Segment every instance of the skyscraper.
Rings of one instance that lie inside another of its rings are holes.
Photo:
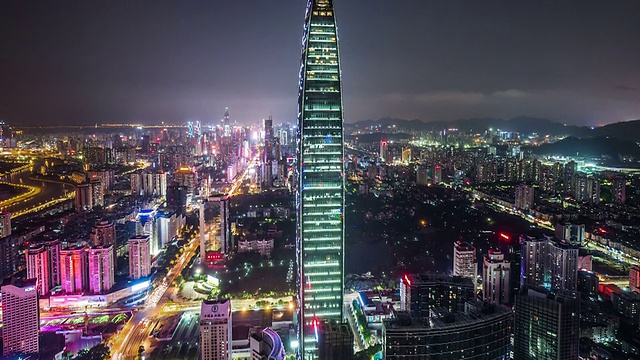
[[[299,83],[298,122],[299,139],[297,172],[298,186],[297,190],[298,230],[297,236],[298,276],[298,328],[299,351],[303,358],[311,358],[317,355],[317,340],[312,326],[322,320],[342,321],[344,277],[344,236],[343,117],[341,91],[341,78],[336,24],[332,0],[308,0],[305,21]]]
[[[502,252],[491,249],[490,248],[488,254],[485,256],[483,266],[483,276],[482,281],[483,297],[484,301],[494,304],[505,304],[509,303],[510,297],[510,264],[508,260],[505,260],[504,255]]]
[[[199,328],[200,326],[200,347],[201,355],[200,359],[205,360],[226,360],[231,359],[232,347],[232,322],[231,303],[229,299],[222,301],[212,301],[206,300],[202,302],[201,307]]]
[[[580,314],[579,310],[580,304],[573,293],[563,291],[555,296],[542,289],[530,289],[524,287],[522,293],[516,296],[515,301],[514,346],[514,359],[521,360],[529,359],[562,360],[577,360],[579,356]]]
[[[13,355],[34,355],[39,353],[39,311],[38,294],[36,290],[36,279],[21,280],[19,279],[12,279],[3,284],[1,288],[2,302],[3,326],[2,330],[3,352],[3,358]]]
[[[454,245],[453,268],[453,275],[456,276],[466,277],[472,280],[474,285],[474,291],[477,284],[477,278],[478,268],[475,247],[465,242],[457,241]]]

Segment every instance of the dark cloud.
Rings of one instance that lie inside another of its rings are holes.
[[[42,2],[31,0],[0,1],[0,118],[19,123],[92,123],[96,122],[218,120],[227,105],[234,119],[247,123],[272,114],[277,121],[295,118],[301,34],[305,0],[264,1],[260,0],[226,1],[80,1]],[[523,115],[553,118],[564,122],[594,124],[640,117],[640,105],[629,84],[640,84],[640,46],[639,1],[506,2],[502,1],[336,0],[343,70],[345,113],[348,121],[387,116],[444,120],[462,117],[507,117]]]

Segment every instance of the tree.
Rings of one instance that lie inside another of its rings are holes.
[[[110,351],[109,347],[104,344],[99,344],[88,350],[84,349],[79,352],[72,360],[105,360],[110,359]]]

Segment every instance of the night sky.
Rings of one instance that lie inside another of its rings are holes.
[[[0,118],[13,124],[91,124],[107,122],[178,123],[191,120],[218,121],[228,105],[233,120],[247,124],[272,114],[276,122],[293,120],[297,112],[297,81],[305,0],[159,1],[59,1],[5,0],[0,2]],[[347,122],[385,117],[431,120],[483,117],[507,118],[522,115],[544,117],[567,123],[593,125],[640,118],[640,1],[466,1],[428,0],[335,0],[341,47],[345,114]]]

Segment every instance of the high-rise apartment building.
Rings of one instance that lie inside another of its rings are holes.
[[[58,239],[54,240],[46,241],[44,244],[48,254],[49,270],[50,277],[49,284],[51,288],[61,285],[61,261],[60,252],[62,248],[62,244]]]
[[[613,201],[617,203],[624,204],[626,201],[626,178],[624,174],[619,174],[613,178],[613,184],[612,189]]]
[[[37,280],[37,289],[39,294],[44,296],[48,294],[50,290],[50,270],[49,259],[47,250],[43,244],[39,244],[30,247],[25,250],[25,254],[27,266],[27,276],[28,278]]]
[[[60,252],[61,264],[61,279],[62,291],[67,294],[76,294],[81,293],[87,290],[89,284],[88,277],[87,248],[82,246],[72,247],[73,248],[63,249]]]
[[[114,222],[106,220],[102,220],[95,224],[90,235],[90,240],[91,246],[99,246],[106,247],[113,246],[113,259],[114,269],[118,270],[117,269],[117,257],[115,249],[116,249],[116,230]]]
[[[562,291],[557,296],[539,288],[535,289],[523,287],[521,294],[516,295],[515,302],[514,341],[514,359],[521,360],[532,359],[559,360],[579,360],[580,312],[580,304],[574,293]]]
[[[0,238],[2,238],[11,235],[11,213],[6,211],[2,211],[1,213],[0,211]]]
[[[97,246],[89,248],[88,257],[89,291],[94,294],[103,294],[109,291],[114,284],[114,272],[115,266],[113,260],[114,258],[113,253],[115,252],[113,244],[108,246]]]
[[[640,265],[636,265],[630,269],[629,276],[629,287],[632,291],[636,292],[640,292]]]
[[[148,235],[136,235],[128,240],[129,246],[129,277],[134,280],[149,276],[151,267],[150,236]]]
[[[232,322],[231,303],[229,299],[221,301],[212,301],[206,300],[202,302],[201,307],[199,328],[200,326],[200,344],[201,360],[230,360],[232,353]]]
[[[92,197],[93,193],[91,184],[87,183],[82,183],[84,184],[79,184],[76,188],[75,205],[76,211],[90,211],[93,207],[93,201]]]
[[[578,248],[564,243],[559,243],[551,241],[549,244],[549,259],[548,264],[549,282],[552,290],[561,290],[577,291],[578,273]]]
[[[15,355],[33,355],[37,356],[39,352],[39,324],[40,326],[38,292],[36,288],[37,279],[32,279],[24,280],[15,278],[4,282],[0,290],[2,297],[2,315],[3,325],[2,330],[3,352],[3,358],[8,358]]]
[[[510,273],[511,269],[509,261],[505,259],[504,253],[489,248],[488,254],[484,257],[483,268],[482,286],[483,292],[483,300],[489,303],[496,304],[508,304],[510,300],[510,280],[511,276]]]
[[[585,224],[576,224],[564,223],[560,222],[555,225],[555,235],[561,242],[569,244],[573,246],[582,246],[584,242],[585,236]]]
[[[529,210],[533,207],[534,201],[534,191],[533,187],[525,184],[521,184],[516,186],[515,191],[515,207],[520,210]]]
[[[546,238],[537,238],[521,235],[519,240],[521,245],[521,260],[520,281],[521,285],[536,286],[542,286],[545,281],[545,272],[548,260],[548,252],[549,240]]]
[[[468,278],[472,280],[475,288],[477,284],[478,267],[475,247],[465,242],[458,241],[454,244],[453,265],[453,275]]]
[[[299,83],[298,122],[299,140],[297,166],[297,230],[298,296],[299,352],[303,358],[315,357],[317,353],[316,339],[312,325],[322,320],[333,320],[341,322],[343,318],[344,261],[344,158],[343,115],[341,91],[341,77],[336,24],[332,0],[309,0],[306,9]]]

